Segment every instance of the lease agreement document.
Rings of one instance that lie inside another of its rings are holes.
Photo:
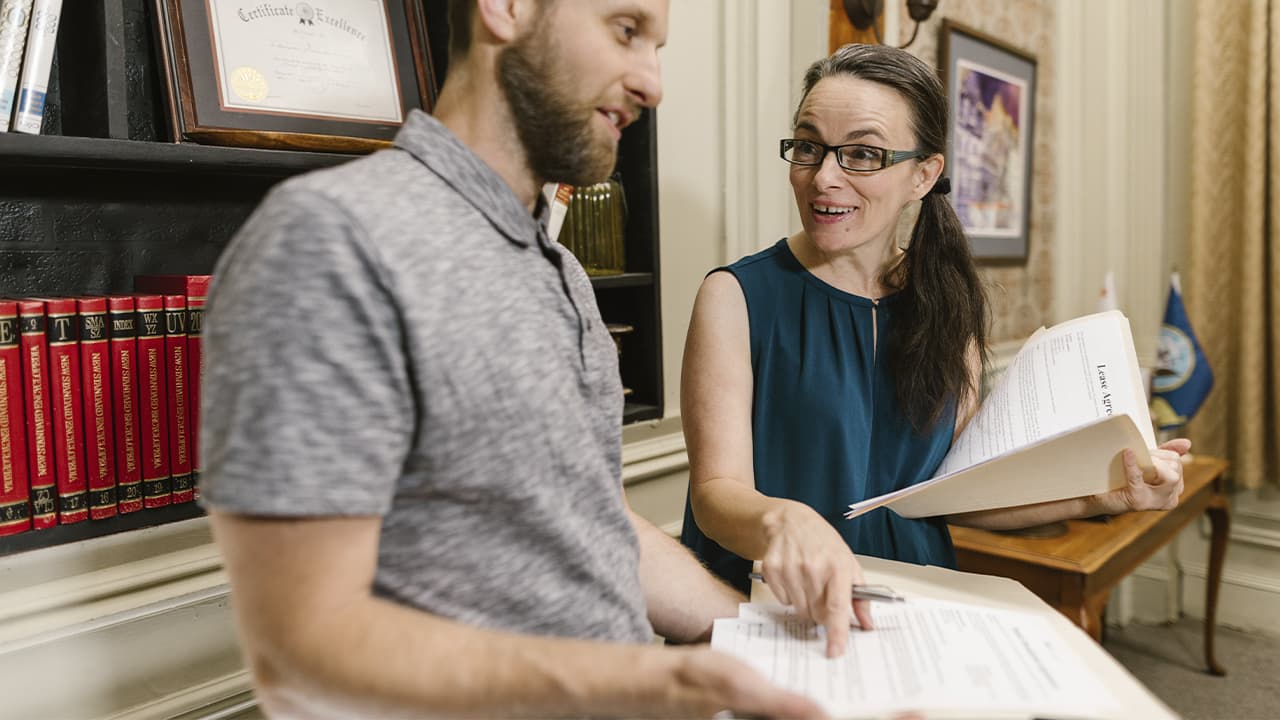
[[[1148,449],[1156,444],[1128,321],[1119,311],[1110,311],[1071,320],[1033,334],[983,400],[976,414],[957,438],[932,479],[850,505],[846,517],[853,517],[885,504],[904,517],[922,517],[1028,504],[1101,493],[1125,483],[1119,451],[1133,449],[1140,466],[1151,467]]]
[[[791,608],[761,604],[742,604],[738,617],[715,620],[711,647],[740,658],[775,683],[816,700],[832,717],[874,717],[905,711],[927,712],[932,716],[1094,718],[1114,713],[1119,709],[1116,699],[1045,619],[1026,613],[932,600],[914,599],[901,603],[873,603],[874,631],[852,630],[845,655],[836,659],[826,659],[824,629],[799,619]]]

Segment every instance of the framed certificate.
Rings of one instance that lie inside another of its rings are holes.
[[[366,152],[388,144],[412,108],[431,110],[436,90],[424,15],[416,0],[331,0],[248,2],[241,0],[155,0],[172,140],[212,144],[283,149]]]

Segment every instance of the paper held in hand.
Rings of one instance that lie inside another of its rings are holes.
[[[1132,449],[1141,468],[1153,467],[1148,449],[1156,444],[1128,320],[1121,312],[1114,310],[1066,321],[1047,329],[1042,327],[1028,339],[982,403],[976,415],[957,438],[932,480],[850,505],[847,519],[886,505],[903,517],[914,518],[1015,506],[1099,494],[1125,485],[1122,450]]]

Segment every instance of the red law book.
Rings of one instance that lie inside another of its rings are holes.
[[[110,343],[112,402],[114,413],[115,466],[119,497],[119,509],[122,514],[143,510],[142,477],[139,438],[140,429],[138,400],[137,343],[137,322],[134,297],[117,295],[107,298]]]
[[[24,407],[19,323],[16,302],[4,299],[0,304],[0,537],[27,531],[31,527]]]
[[[39,530],[55,527],[57,520],[57,480],[54,448],[53,421],[50,397],[49,363],[46,330],[45,302],[34,299],[18,299],[16,303],[20,325],[26,427],[33,528]]]
[[[185,295],[187,305],[187,365],[189,369],[187,387],[188,393],[188,444],[190,448],[191,473],[195,496],[199,496],[198,482],[200,469],[199,438],[200,389],[203,376],[203,357],[201,343],[202,317],[212,275],[139,275],[134,278],[135,289],[139,292]]]
[[[144,508],[154,508],[171,504],[171,481],[169,455],[167,380],[163,297],[159,295],[135,295],[135,308],[137,332],[139,416],[142,483]]]
[[[77,334],[76,300],[72,298],[45,298],[46,305],[50,392],[54,433],[55,464],[57,481],[60,524],[69,524],[83,521],[88,518],[83,411],[81,403],[81,375]]]
[[[194,487],[191,470],[188,385],[189,369],[187,354],[187,331],[186,299],[184,295],[167,294],[163,296],[165,328],[165,352],[167,360],[167,383],[169,435],[169,456],[172,481],[172,502],[176,504],[194,500]]]
[[[92,521],[114,517],[118,511],[116,490],[110,346],[107,327],[107,302],[105,297],[86,297],[77,299],[77,310],[79,320],[83,402],[85,425],[86,482],[89,494],[89,512]]]

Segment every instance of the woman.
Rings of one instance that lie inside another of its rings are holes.
[[[947,517],[907,520],[882,507],[850,521],[841,516],[848,504],[931,478],[958,431],[976,410],[977,388],[986,350],[987,301],[958,219],[944,196],[950,185],[943,175],[947,113],[944,89],[933,70],[906,51],[880,45],[847,45],[808,69],[791,139],[780,142],[804,230],[706,277],[697,296],[685,351],[681,403],[690,462],[690,495],[682,539],[725,581],[746,590],[751,560],[763,560],[763,575],[776,596],[827,627],[829,656],[843,652],[852,611],[863,628],[871,625],[864,600],[851,604],[851,585],[862,578],[854,553],[954,568],[956,564],[947,522],[991,528],[1021,527],[1072,517],[1174,506],[1182,486],[1179,456],[1189,448],[1188,440],[1175,440],[1152,452],[1157,469],[1146,477],[1128,456],[1129,486],[1105,495]],[[905,209],[919,200],[919,214],[904,250],[894,240]]]

